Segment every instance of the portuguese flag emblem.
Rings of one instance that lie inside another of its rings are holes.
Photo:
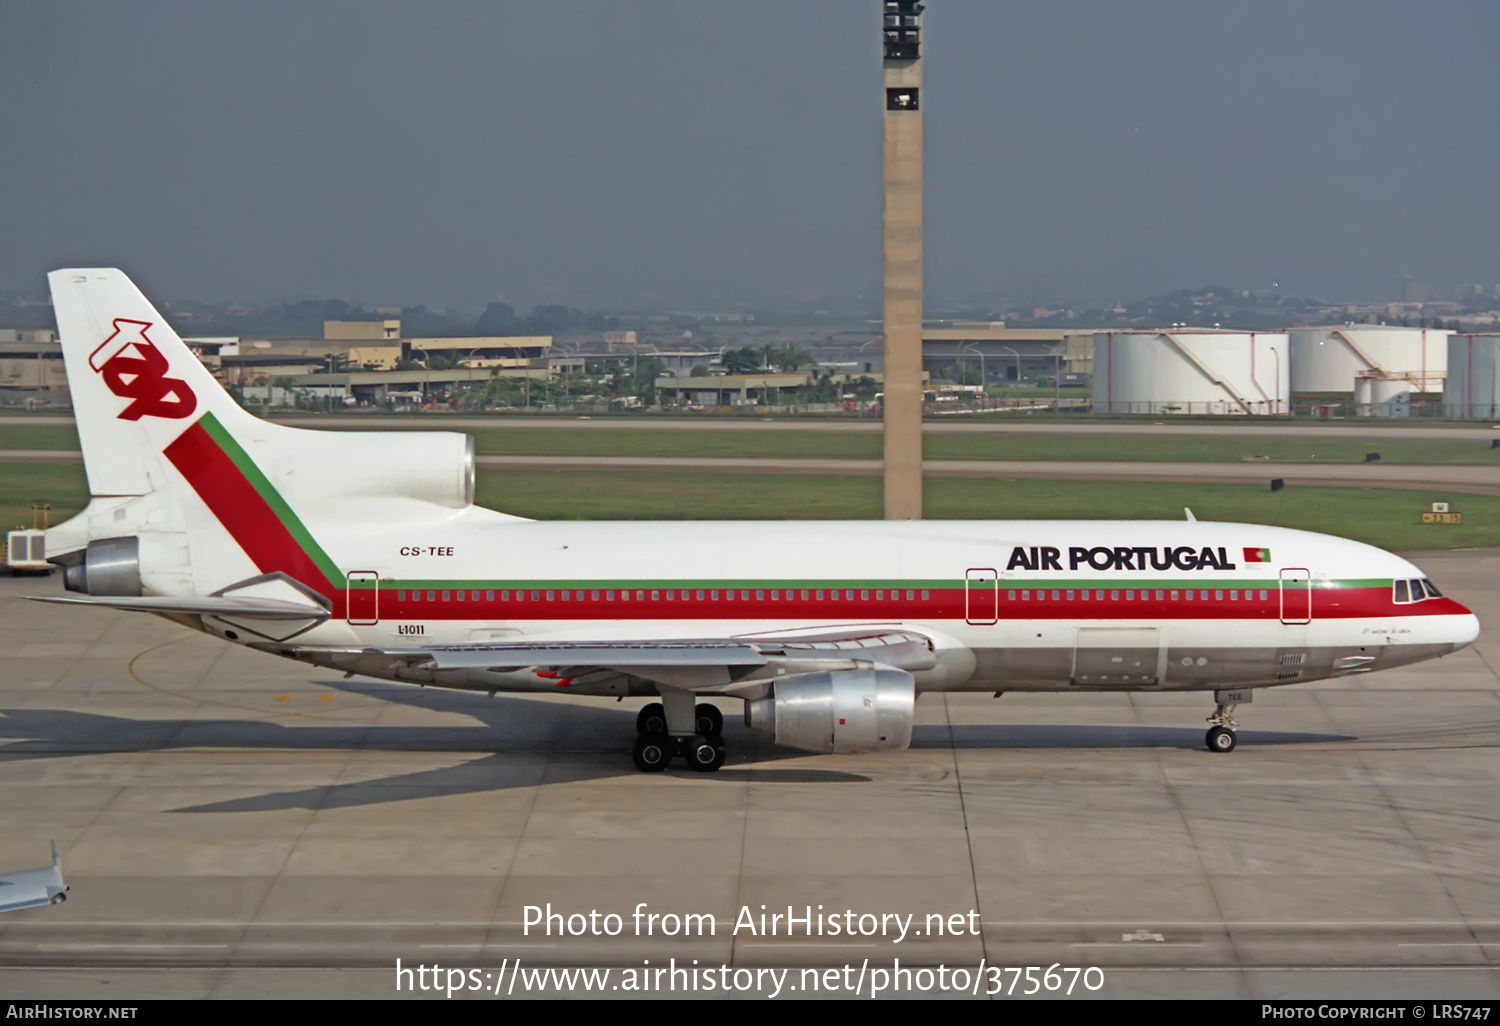
[[[1250,563],[1268,563],[1272,561],[1270,550],[1265,548],[1247,548],[1243,548],[1243,562]]]

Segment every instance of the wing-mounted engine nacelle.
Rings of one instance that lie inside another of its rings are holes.
[[[777,680],[767,697],[745,701],[745,720],[747,727],[773,734],[777,744],[818,753],[852,753],[882,750],[903,750],[910,746],[914,717],[915,683],[911,673],[879,665],[858,669],[800,675]]]
[[[76,553],[57,561],[64,562],[64,583],[66,590],[96,596],[140,596],[142,591],[138,537],[93,540],[82,553]]]

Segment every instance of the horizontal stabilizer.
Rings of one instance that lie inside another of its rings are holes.
[[[152,613],[172,613],[267,620],[327,620],[330,612],[321,606],[273,599],[233,598],[206,596],[152,596],[130,597],[80,596],[23,596],[30,600],[49,603],[84,605]]]

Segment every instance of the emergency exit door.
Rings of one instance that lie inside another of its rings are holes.
[[[376,625],[378,621],[378,574],[374,572],[352,572],[348,574],[346,598],[347,620],[350,625]]]
[[[1306,569],[1294,568],[1281,570],[1280,578],[1281,621],[1285,624],[1295,625],[1308,624],[1312,618],[1312,594],[1310,580],[1310,572]]]
[[[966,574],[966,619],[969,624],[996,624],[998,617],[998,575],[994,569],[969,569]]]

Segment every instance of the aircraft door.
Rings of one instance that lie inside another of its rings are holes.
[[[1131,627],[1127,628],[1081,628],[1077,630],[1072,681],[1075,686],[1095,687],[1118,686],[1154,686],[1160,683],[1165,673],[1166,646],[1162,642],[1162,630],[1152,627]]]
[[[985,625],[997,623],[998,617],[998,575],[994,569],[969,569],[966,573],[966,619],[968,623]]]
[[[1296,625],[1309,624],[1312,618],[1312,595],[1309,570],[1298,568],[1282,569],[1280,576],[1280,592],[1281,620],[1283,624]]]
[[[347,576],[347,589],[346,596],[347,620],[350,625],[376,625],[378,621],[378,574],[374,572],[350,572]]]

